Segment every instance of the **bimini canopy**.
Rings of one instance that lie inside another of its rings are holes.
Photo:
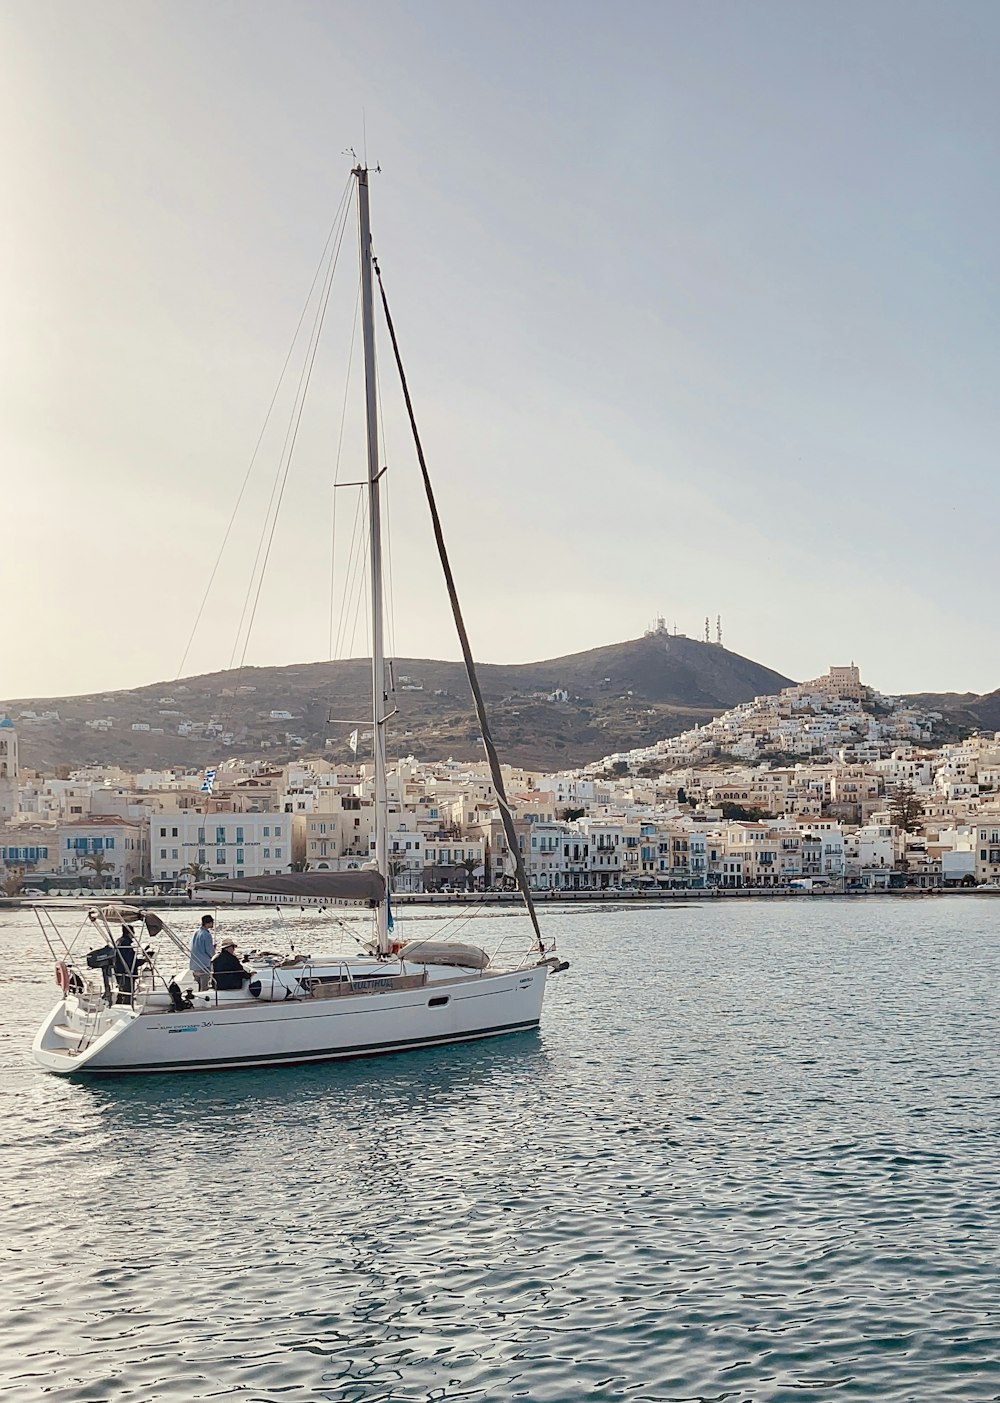
[[[120,923],[131,927],[142,923],[151,935],[157,935],[163,928],[163,922],[155,913],[146,911],[139,908],[117,904],[110,904],[95,909],[90,913],[91,921],[99,917],[109,923]]]
[[[310,872],[242,878],[198,884],[201,891],[244,893],[262,896],[280,896],[296,899],[314,899],[375,904],[385,899],[386,884],[383,875],[372,867],[338,872]]]

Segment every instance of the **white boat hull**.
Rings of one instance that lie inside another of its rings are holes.
[[[224,1002],[178,1011],[111,1006],[87,1017],[73,994],[61,999],[36,1035],[32,1053],[43,1068],[60,1074],[177,1072],[288,1065],[378,1055],[495,1036],[536,1027],[540,1020],[548,966],[544,964],[512,972],[488,972],[432,980],[420,987],[334,998],[309,998],[279,1002]]]

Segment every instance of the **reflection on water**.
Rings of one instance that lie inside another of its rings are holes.
[[[25,1052],[55,990],[31,962],[33,931],[24,916],[0,915],[8,1009],[0,1030],[0,1218],[7,1327],[0,1342],[0,1398],[72,1400],[413,1403],[435,1400],[724,1399],[731,1403],[811,1397],[911,1400],[996,1398],[998,1217],[995,1183],[1000,905],[963,899],[935,902],[723,904],[679,911],[546,911],[572,971],[551,981],[541,1033],[324,1067],[67,1083],[35,1071]],[[277,933],[255,912],[246,938]]]
[[[300,1126],[306,1121],[344,1116],[368,1123],[376,1113],[382,1127],[403,1118],[410,1123],[442,1117],[458,1107],[467,1110],[473,1099],[545,1074],[546,1057],[538,1030],[530,1030],[499,1040],[331,1064],[220,1072],[99,1078],[80,1082],[73,1091],[90,1101],[106,1131],[113,1127],[125,1134],[161,1132],[168,1136],[195,1116],[213,1118],[221,1115],[224,1134],[262,1133],[287,1116]]]

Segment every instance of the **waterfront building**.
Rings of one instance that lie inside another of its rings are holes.
[[[726,838],[727,856],[739,859],[743,886],[758,887],[770,887],[779,885],[780,870],[780,843],[777,830],[764,823],[735,822],[728,828]]]
[[[438,890],[444,885],[460,889],[471,888],[484,878],[484,849],[482,840],[468,836],[462,837],[455,834],[440,833],[424,835],[423,889],[427,891]]]
[[[578,829],[588,838],[589,868],[587,886],[593,889],[602,889],[620,886],[621,868],[620,847],[624,836],[621,823],[598,819],[582,818],[577,823]]]
[[[561,889],[564,884],[565,865],[563,859],[563,843],[568,828],[564,824],[540,822],[531,824],[527,835],[527,843],[524,854],[526,870],[532,887],[545,891]]]
[[[147,820],[134,820],[111,815],[91,815],[63,820],[56,825],[56,843],[59,855],[58,870],[61,874],[75,877],[81,884],[121,892],[145,879],[149,872],[149,829]]]
[[[425,836],[419,831],[413,818],[399,822],[397,827],[391,828],[387,838],[388,860],[394,890],[405,892],[419,892],[424,890],[425,867],[428,861],[425,849]],[[473,847],[472,842],[462,847]]]
[[[182,887],[192,881],[192,868],[208,877],[229,878],[250,877],[289,872],[293,860],[291,816],[275,813],[219,811],[210,813],[184,812],[158,814],[149,821],[150,866],[153,880],[159,884],[170,883]]]
[[[976,844],[974,873],[977,884],[985,882],[994,883],[1000,882],[1000,812],[994,811],[988,816],[982,815],[975,829],[977,840]]]
[[[55,872],[59,859],[58,838],[55,823],[26,821],[22,819],[8,819],[0,825],[0,869],[6,874],[20,870],[24,875],[24,885],[30,887],[32,875]]]

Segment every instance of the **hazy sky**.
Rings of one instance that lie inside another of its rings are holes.
[[[990,690],[1000,685],[998,395],[1000,8],[994,3],[513,2],[305,3],[0,0],[3,219],[0,223],[0,462],[3,468],[1,697],[91,691],[174,677],[348,174],[350,145],[383,168],[372,184],[373,225],[476,652],[485,661],[525,661],[637,636],[658,613],[696,637],[721,613],[726,646],[799,679],[852,660],[883,690]],[[352,222],[324,352],[284,500],[247,661],[282,663],[328,656],[332,482],[357,281]],[[381,364],[391,474],[395,647],[401,655],[457,656],[384,349]],[[228,665],[288,410],[258,463],[185,672]],[[362,475],[359,429],[347,432],[341,477]],[[342,526],[354,501],[339,493]]]

